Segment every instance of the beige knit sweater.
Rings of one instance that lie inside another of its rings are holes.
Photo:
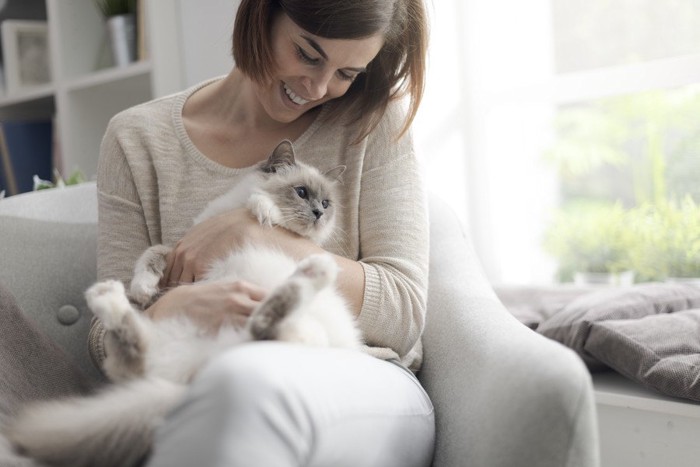
[[[422,355],[420,340],[425,318],[428,271],[428,235],[427,212],[422,179],[410,136],[396,139],[403,122],[403,114],[399,104],[391,106],[378,127],[359,144],[352,145],[353,128],[337,120],[329,121],[327,109],[322,110],[308,130],[293,143],[298,159],[324,170],[346,164],[341,191],[339,225],[342,236],[327,250],[362,263],[365,275],[364,301],[358,320],[369,352],[380,358],[398,358],[414,371],[419,368]],[[183,92],[146,103],[119,113],[110,122],[102,143],[98,172],[99,222],[98,227],[98,280],[115,278],[129,284],[136,260],[147,247],[156,244],[174,245],[185,233],[195,217],[209,201],[225,192],[252,168],[234,169],[220,165],[199,152],[187,135],[182,118],[182,110],[187,97],[212,81],[208,81]],[[104,357],[102,325],[96,321],[90,332],[90,352],[99,366]]]

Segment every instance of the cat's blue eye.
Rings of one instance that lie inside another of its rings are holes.
[[[306,188],[306,187],[301,186],[303,187],[295,187],[295,190],[298,196],[303,199],[307,199],[308,197],[308,192]]]
[[[327,200],[323,200],[322,203],[323,208],[326,209],[327,209],[329,205],[329,201]]]

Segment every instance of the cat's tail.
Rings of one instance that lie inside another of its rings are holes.
[[[155,429],[161,424],[165,416],[183,397],[185,386],[160,379],[142,379],[109,387],[92,396],[31,404],[2,430],[19,454],[32,458],[48,465],[59,467],[126,467],[136,465],[149,453]]]

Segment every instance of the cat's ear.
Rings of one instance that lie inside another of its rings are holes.
[[[267,161],[264,162],[261,168],[265,173],[275,173],[280,167],[291,166],[295,164],[295,159],[294,150],[291,142],[287,140],[284,140],[279,143],[270,156]]]
[[[328,178],[336,181],[341,182],[340,178],[345,171],[347,167],[344,165],[340,165],[338,166],[333,168],[323,173]]]

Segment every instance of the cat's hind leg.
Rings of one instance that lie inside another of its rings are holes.
[[[279,338],[279,323],[312,300],[316,293],[334,283],[338,272],[338,266],[330,255],[324,254],[310,255],[299,263],[295,272],[283,284],[276,288],[260,306],[252,313],[247,325],[248,330],[254,340],[270,340]],[[317,342],[307,342],[314,337],[299,336],[299,338],[284,340],[296,340],[312,344]]]
[[[104,347],[106,356],[103,365],[104,371],[112,381],[125,381],[144,374],[145,365],[146,340],[144,336],[145,332],[143,320],[132,306],[126,295],[124,287],[120,281],[109,280],[95,284],[86,291],[85,296],[88,306],[102,323],[105,330]]]
[[[164,274],[167,263],[166,257],[172,249],[164,245],[154,245],[146,250],[137,261],[134,270],[134,274],[130,286],[130,295],[133,300],[145,308],[149,306],[160,291],[159,284]]]

